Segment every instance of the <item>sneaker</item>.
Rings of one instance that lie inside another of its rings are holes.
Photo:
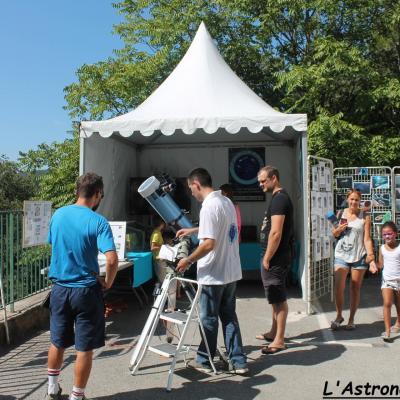
[[[62,400],[62,398],[61,394],[62,390],[60,386],[59,389],[58,393],[54,394],[47,394],[45,395],[44,400]]]
[[[248,373],[249,372],[249,368],[245,365],[241,366],[233,366],[230,370],[229,372],[233,374],[240,375],[244,375]]]
[[[212,373],[214,372],[211,366],[210,365],[205,363],[206,364],[199,363],[194,360],[193,360],[187,364],[191,368],[195,369],[200,372],[207,373]]]

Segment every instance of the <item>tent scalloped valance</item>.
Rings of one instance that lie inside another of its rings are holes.
[[[295,131],[303,132],[307,131],[307,116],[303,114],[287,114],[276,111],[250,89],[232,70],[223,59],[206,28],[203,22],[199,28],[193,41],[185,55],[167,79],[140,105],[134,110],[126,114],[103,121],[81,121],[81,137],[90,137],[94,132],[98,133],[103,137],[109,137],[117,131],[122,137],[129,137],[138,132],[144,136],[150,136],[155,132],[160,132],[167,136],[171,136],[179,129],[189,136],[199,129],[208,134],[213,134],[223,128],[229,133],[234,134],[245,128],[256,134],[266,127],[277,133],[284,131],[286,127],[292,127]]]

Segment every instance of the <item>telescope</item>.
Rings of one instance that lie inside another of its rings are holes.
[[[149,203],[165,222],[178,230],[184,228],[191,228],[194,226],[185,215],[184,211],[178,207],[178,206],[172,198],[169,193],[175,188],[175,184],[167,174],[162,174],[160,180],[153,176],[150,177],[143,182],[138,189],[138,193],[149,202]],[[193,244],[198,244],[198,239],[196,235],[190,235]]]

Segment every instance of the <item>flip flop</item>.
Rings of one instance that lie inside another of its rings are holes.
[[[272,347],[266,346],[261,349],[262,354],[268,355],[275,354],[282,351],[286,350],[287,348],[286,346],[282,347]]]
[[[255,338],[259,340],[263,340],[268,342],[272,342],[273,340],[274,339],[269,337],[268,338],[267,333],[263,333],[263,334],[256,335]]]
[[[330,329],[335,330],[339,329],[340,325],[343,323],[344,319],[343,317],[341,320],[335,320],[331,321]]]

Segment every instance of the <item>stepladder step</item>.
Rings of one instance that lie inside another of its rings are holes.
[[[179,311],[175,311],[171,312],[165,311],[160,315],[160,319],[175,323],[176,324],[182,325],[186,324],[187,320],[188,320],[188,316],[185,312]]]
[[[179,353],[177,353],[177,346],[172,344],[166,343],[148,347],[148,350],[160,355],[164,357],[166,357],[170,358],[183,353],[187,353],[189,349],[189,346],[182,346]]]

